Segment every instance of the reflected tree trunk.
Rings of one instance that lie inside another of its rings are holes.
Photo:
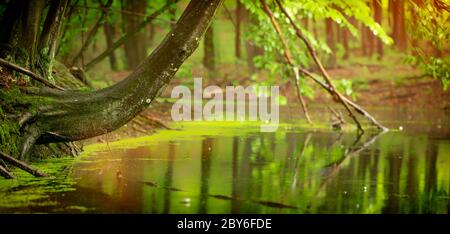
[[[233,141],[232,145],[233,149],[232,162],[232,192],[231,209],[231,213],[240,213],[241,209],[241,202],[239,199],[241,196],[241,191],[239,187],[239,181],[240,183],[239,176],[239,138],[237,137],[233,137]]]
[[[172,187],[173,175],[173,171],[175,156],[176,155],[175,146],[174,142],[169,142],[169,146],[167,166],[164,182],[166,188],[170,188]],[[163,213],[166,214],[170,213],[171,199],[171,193],[170,189],[166,189],[164,193],[164,208]]]
[[[213,141],[211,138],[207,138],[202,141],[202,151],[201,160],[201,173],[200,178],[201,176],[200,194],[198,212],[200,214],[206,214],[207,212],[207,208],[209,192],[209,186],[211,171],[211,155],[212,157],[211,151],[213,143]]]

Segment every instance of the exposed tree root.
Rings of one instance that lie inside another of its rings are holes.
[[[26,163],[16,159],[0,151],[0,158],[1,158],[12,165],[35,176],[38,177],[45,177],[48,175],[32,167],[27,164]],[[0,166],[0,170],[2,175],[6,178],[14,178],[14,177],[7,169],[2,166]]]
[[[19,158],[22,160],[25,160],[31,149],[34,145],[38,138],[40,137],[41,133],[39,129],[34,125],[27,125],[25,128],[24,132],[24,136],[23,136],[21,145],[20,154]]]

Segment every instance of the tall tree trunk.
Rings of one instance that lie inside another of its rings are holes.
[[[367,38],[366,27],[362,22],[360,25],[361,42],[361,46],[362,56],[367,56],[368,54],[368,49]]]
[[[39,101],[44,96],[51,101],[33,112],[34,116],[27,121],[23,121],[23,137],[21,155],[25,155],[35,143],[63,142],[79,140],[101,135],[114,130],[125,124],[150,105],[153,99],[161,92],[161,88],[168,84],[181,65],[195,50],[198,46],[200,37],[202,37],[222,0],[199,1],[192,0],[175,26],[153,53],[142,62],[126,79],[110,87],[93,92],[59,91],[44,89],[33,92]]]
[[[135,34],[129,38],[125,43],[125,55],[126,59],[127,69],[131,70],[137,67],[141,61],[143,61],[146,56],[146,48],[145,31],[140,32]],[[141,22],[144,21],[144,16],[147,3],[146,1],[138,0],[123,0],[123,10],[127,12],[132,12],[136,14],[123,13],[124,20],[123,24],[125,32],[128,33],[135,31]]]
[[[89,32],[79,51],[74,57],[72,61],[71,66],[72,66],[76,65],[78,61],[82,58],[84,53],[88,48],[94,41],[94,39],[97,33],[99,28],[104,24],[104,22],[108,15],[109,8],[111,7],[113,0],[108,0],[108,1],[105,6],[100,0],[100,6],[103,10],[103,11],[97,21]],[[84,62],[80,65],[84,66]]]
[[[213,75],[215,71],[216,66],[215,61],[215,57],[214,36],[214,32],[213,25],[211,25],[208,29],[205,34],[204,41],[204,53],[203,64],[208,71],[209,75]]]
[[[327,18],[325,21],[326,39],[327,44],[330,49],[331,49],[331,53],[328,59],[328,63],[327,64],[329,68],[334,68],[336,65],[336,40],[333,27],[334,21],[331,19]]]
[[[0,36],[0,55],[3,59],[8,57],[21,66],[34,70],[37,54],[37,47],[39,36],[39,29],[41,20],[41,16],[43,13],[45,2],[44,0],[29,1],[23,0],[19,0],[15,1],[9,1],[6,7],[6,10],[1,21]]]
[[[302,18],[302,22],[304,29],[308,31],[309,29],[309,20],[306,16],[303,20]]]
[[[257,69],[254,63],[254,58],[259,55],[263,55],[264,51],[261,47],[259,47],[249,40],[245,40],[246,55],[247,65],[251,73],[256,73]],[[245,9],[244,13],[245,15],[245,29],[248,33],[250,27],[251,27],[258,24],[258,23],[257,19],[250,14],[249,14],[248,10]]]
[[[106,22],[103,26],[105,36],[107,47],[107,49],[111,49],[114,41],[114,36],[115,32],[114,28],[112,24],[108,22]],[[109,57],[110,66],[113,71],[118,71],[117,62],[116,56],[114,51],[113,51],[109,54],[108,58]]]
[[[374,18],[374,19],[381,27],[382,23],[382,9],[381,0],[373,0]],[[380,38],[376,37],[375,39],[375,43],[377,54],[378,61],[379,60],[381,60],[384,55],[383,47],[383,43]]]
[[[45,1],[41,0],[31,1],[19,0],[17,1],[10,1],[8,4],[1,22],[2,28],[0,32],[0,44],[3,46],[0,49],[0,57],[12,60],[17,64],[41,75],[45,78],[52,80],[52,66],[56,51],[60,28],[62,22],[64,17],[64,13],[67,6],[68,0],[56,1],[51,2],[41,31],[42,14],[44,13]]]
[[[52,80],[52,67],[54,58],[55,58],[57,46],[60,36],[60,32],[62,23],[64,19],[66,9],[68,5],[68,0],[63,0],[59,1],[52,1],[49,8],[44,24],[43,29],[41,33],[39,38],[38,49],[38,67],[42,75]]]
[[[372,32],[369,27],[365,27],[365,30],[367,42],[367,57],[371,58],[373,55],[375,47],[375,40],[376,40]]]
[[[405,26],[404,0],[392,0],[389,2],[393,5],[391,6],[393,17],[393,38],[397,49],[403,52],[406,51],[407,47],[407,38]]]
[[[313,32],[314,38],[318,38],[318,36],[317,23],[314,17],[313,20]]]
[[[240,0],[236,0],[236,19],[235,38],[235,54],[236,58],[240,59],[241,57],[241,30],[242,12],[242,8],[243,8],[241,3]]]
[[[419,47],[419,43],[417,39],[418,38],[412,37],[411,43],[412,51],[411,50],[412,55],[417,56],[419,55],[419,51],[418,53]],[[418,18],[418,12],[416,12],[415,8],[411,7],[411,14],[412,22],[417,22]],[[425,5],[424,4],[423,0],[416,0],[412,1],[419,7],[421,8]]]
[[[344,60],[348,59],[350,54],[349,47],[349,30],[345,28],[341,28],[342,32],[341,31],[342,40],[342,44],[344,48],[344,53],[343,58]]]

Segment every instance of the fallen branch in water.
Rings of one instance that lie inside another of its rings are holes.
[[[343,96],[343,100],[351,106],[356,112],[360,114],[366,118],[374,125],[383,131],[383,132],[388,131],[388,128],[387,128],[382,125],[372,116],[366,111],[358,105],[347,98]],[[330,87],[326,84],[320,80],[316,78],[313,74],[305,69],[299,67],[299,71],[314,81],[329,92],[332,92]]]
[[[288,19],[291,25],[294,29],[296,33],[297,37],[298,37],[303,41],[307,48],[309,53],[313,59],[320,71],[322,75],[329,87],[328,92],[338,100],[347,110],[349,115],[353,120],[357,126],[359,131],[363,131],[362,127],[360,123],[356,117],[352,112],[349,106],[349,103],[345,101],[345,97],[337,91],[336,87],[331,81],[331,79],[329,75],[318,58],[317,54],[311,44],[307,39],[300,29],[295,23],[292,18],[283,6],[279,0],[276,0],[277,5],[278,5],[282,12]],[[265,0],[261,0],[262,3]]]
[[[16,167],[33,175],[37,177],[47,177],[47,174],[44,173],[34,168],[23,162],[12,157],[7,154],[0,151],[0,158],[1,158],[5,161]],[[5,169],[7,173],[8,172],[5,168],[1,167],[0,170]],[[2,174],[3,176],[3,172],[2,170]],[[15,177],[10,177],[13,178]]]
[[[0,64],[6,67],[14,70],[28,76],[34,80],[39,82],[43,84],[48,87],[60,90],[64,90],[65,89],[55,84],[53,84],[43,78],[37,74],[30,71],[24,68],[5,60],[0,58]]]

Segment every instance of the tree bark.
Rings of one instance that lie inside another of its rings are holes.
[[[0,42],[1,46],[0,57],[5,58],[10,57],[16,63],[22,66],[33,70],[36,62],[37,48],[39,33],[39,28],[45,4],[44,0],[29,1],[23,0],[18,0],[16,1],[9,1],[6,7],[5,13],[0,23],[2,26],[0,30]]]
[[[104,134],[114,130],[125,124],[150,105],[153,99],[160,93],[162,88],[171,80],[180,66],[194,51],[198,46],[199,42],[222,0],[200,1],[193,0],[189,4],[176,25],[156,49],[124,80],[110,87],[93,92],[63,91],[58,91],[44,88],[33,92],[39,100],[44,96],[51,100],[46,105],[39,108],[32,121],[24,123],[23,132],[22,155],[26,154],[35,143],[64,142],[80,140]]]
[[[406,51],[407,47],[407,38],[405,26],[404,4],[404,0],[392,0],[390,1],[393,17],[393,38],[397,49],[403,52]]]
[[[381,27],[382,23],[382,9],[381,0],[373,0],[374,18],[374,19]],[[375,40],[377,55],[378,60],[381,60],[384,55],[383,47],[383,43],[380,38],[377,37]]]

